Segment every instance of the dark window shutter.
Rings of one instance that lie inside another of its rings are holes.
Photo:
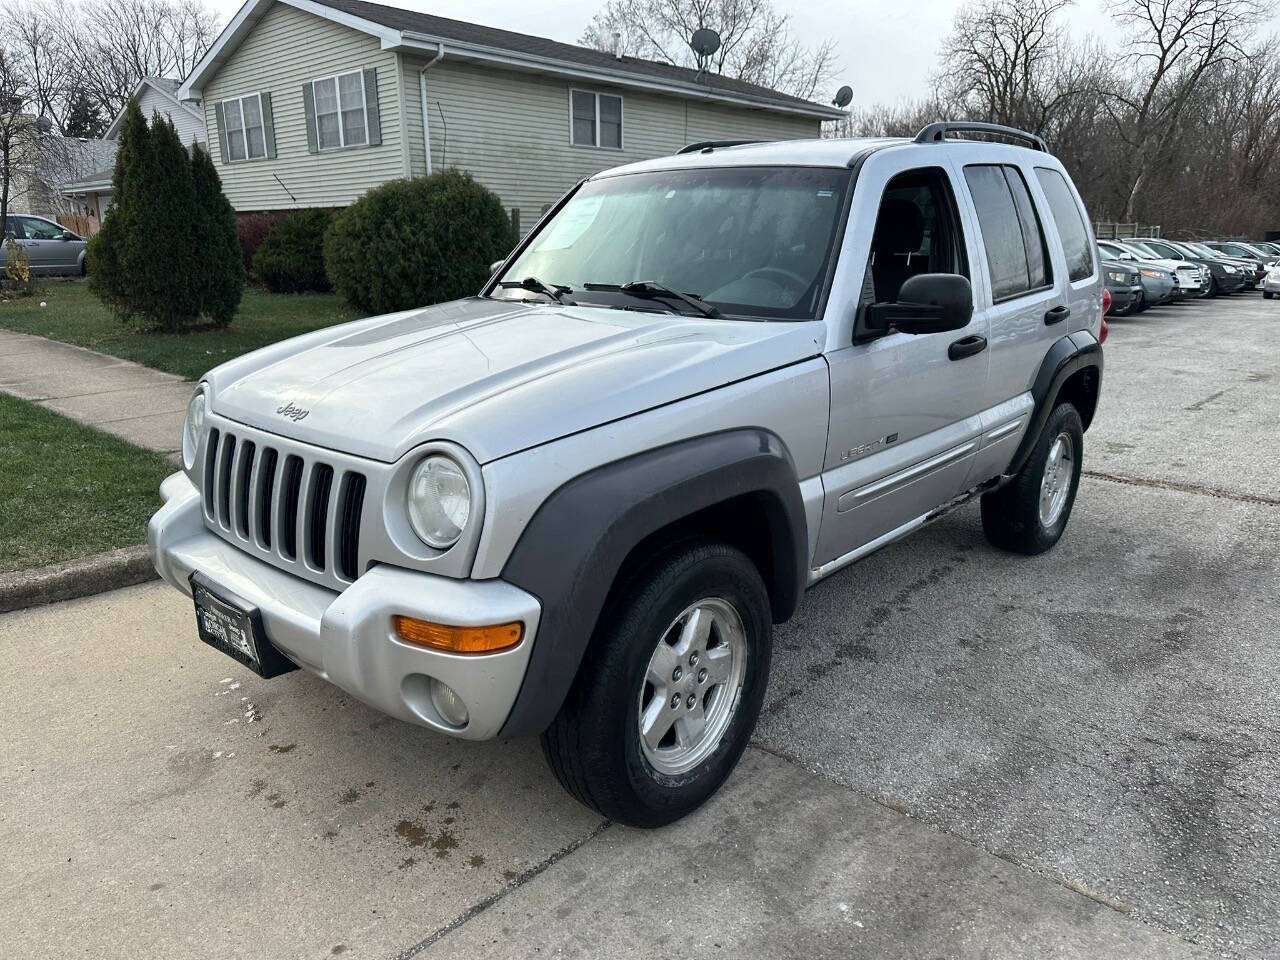
[[[215,119],[217,139],[219,146],[220,154],[220,158],[223,163],[228,163],[228,151],[224,120],[224,114],[222,101],[214,104],[215,114]]]
[[[308,82],[303,85],[302,89],[306,123],[307,142],[308,152],[313,154],[319,152],[314,92],[312,84]]]
[[[368,130],[368,145],[381,145],[380,122],[378,99],[377,73],[376,68],[366,68],[364,74],[365,100]]]
[[[274,131],[271,96],[268,92],[261,92],[260,96],[266,154],[268,158],[276,158],[277,154]]]

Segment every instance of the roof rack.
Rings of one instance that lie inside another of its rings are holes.
[[[753,144],[764,142],[759,140],[707,140],[688,144],[676,151],[676,155],[704,151],[709,152],[717,148],[721,148]]]
[[[949,133],[984,133],[998,135],[1025,142],[1030,148],[1049,153],[1046,143],[1040,136],[1007,125],[983,122],[934,122],[921,129],[914,139],[916,143],[943,142]]]

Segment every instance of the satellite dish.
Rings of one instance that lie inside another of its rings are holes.
[[[709,57],[721,47],[721,38],[715,30],[703,27],[695,31],[690,40],[690,46],[699,58]]]
[[[48,116],[42,115],[37,118],[35,125],[38,132],[42,134],[48,134],[54,125],[52,121]]]
[[[840,87],[835,96],[833,104],[839,108],[843,108],[849,105],[852,99],[853,94],[852,87],[845,85]]]

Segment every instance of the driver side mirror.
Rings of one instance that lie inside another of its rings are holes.
[[[490,264],[490,272],[491,276],[496,273],[502,266],[505,262],[505,260],[497,260]]]
[[[891,328],[901,333],[915,335],[936,333],[962,329],[970,322],[973,311],[973,295],[970,280],[957,274],[918,274],[907,279],[902,285],[896,302],[871,304],[866,308],[864,325],[867,332],[876,335],[889,332]]]
[[[66,241],[70,241],[80,239],[77,235],[72,232],[68,230],[63,230],[61,237],[62,240]]]

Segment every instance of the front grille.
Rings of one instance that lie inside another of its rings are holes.
[[[204,465],[204,499],[206,522],[226,538],[271,554],[274,561],[304,567],[307,573],[348,583],[359,577],[360,525],[367,482],[364,474],[326,463],[321,452],[301,454],[270,446],[266,440],[255,441],[215,428],[209,432]]]

